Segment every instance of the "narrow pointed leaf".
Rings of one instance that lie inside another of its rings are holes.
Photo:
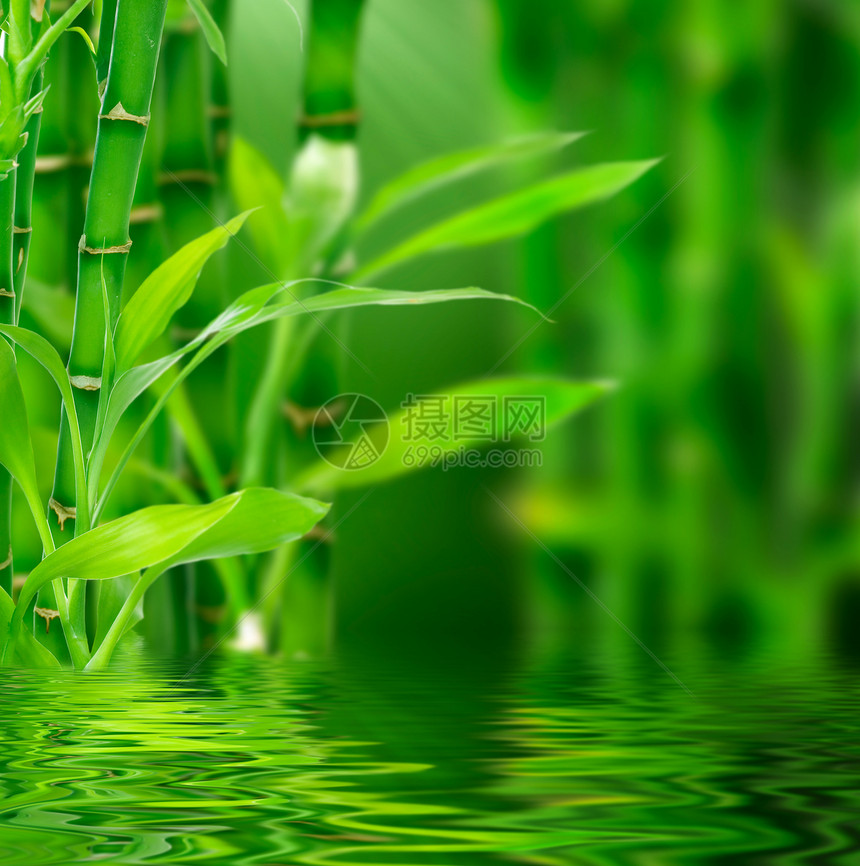
[[[389,414],[388,422],[366,432],[381,457],[364,469],[344,470],[323,461],[314,464],[294,482],[295,489],[317,493],[386,482],[408,473],[431,467],[430,451],[443,455],[465,449],[492,448],[511,448],[509,431],[505,429],[504,399],[540,398],[544,406],[543,424],[547,428],[582,410],[611,391],[614,385],[604,382],[578,382],[558,380],[515,378],[472,382],[459,385],[436,395],[445,398],[440,426],[425,435],[410,435],[407,409],[400,409]],[[489,435],[471,435],[455,426],[454,405],[457,398],[491,399],[496,407]],[[428,458],[424,460],[415,457],[417,449],[428,449]],[[353,448],[354,442],[344,446],[345,453]]]
[[[546,132],[521,137],[498,144],[446,154],[407,171],[379,190],[368,207],[356,222],[359,230],[366,231],[373,225],[401,206],[444,186],[509,162],[536,157],[562,148],[583,137],[583,132]]]
[[[123,607],[139,578],[139,574],[135,573],[99,582],[98,589],[96,615],[96,630],[93,645],[97,647],[101,644]],[[127,632],[143,619],[143,603],[142,599],[134,607],[123,624],[122,635]]]
[[[358,270],[352,279],[357,282],[365,282],[401,263],[431,252],[479,246],[519,236],[532,230],[553,217],[610,197],[636,180],[657,163],[650,161],[599,164],[576,170],[466,211],[422,231]]]
[[[227,56],[225,40],[221,31],[203,0],[188,0],[190,6],[199,23],[208,45],[213,52],[223,64],[227,66]]]
[[[75,464],[77,504],[82,518],[87,519],[86,491],[84,457],[79,426],[73,393],[67,370],[56,350],[44,337],[30,330],[16,326],[0,325],[0,333],[13,341],[36,360],[49,374],[56,384],[59,390],[68,421],[71,435],[73,458]]]
[[[0,338],[0,462],[21,487],[31,507],[38,506],[39,498],[34,455],[30,434],[26,408],[14,354],[10,345],[5,339]]]
[[[250,213],[246,212],[234,218],[224,225],[189,243],[166,261],[149,276],[129,301],[118,321],[115,334],[116,371],[128,370],[147,346],[163,333],[174,313],[187,302],[193,291],[202,268],[213,254],[224,247],[230,238],[239,231]]]
[[[319,315],[333,311],[368,306],[414,306],[468,300],[502,300],[534,308],[519,299],[474,288],[414,292],[344,287],[299,301],[295,300],[291,290],[297,283],[274,284],[249,291],[230,306],[193,341],[170,355],[147,364],[132,368],[119,377],[112,391],[101,439],[97,444],[90,462],[90,477],[97,477],[113,433],[122,415],[135,399],[187,354],[196,349],[198,354],[178,373],[176,378],[161,396],[125,450],[101,497],[103,503],[119,476],[125,464],[174,390],[207,357],[232,337],[259,324],[279,318],[306,315]],[[91,499],[95,499],[95,491],[90,490]]]
[[[252,490],[239,492],[205,505],[167,505],[150,507],[102,525],[73,539],[46,557],[29,575],[22,589],[18,607],[25,607],[43,585],[61,576],[87,580],[105,580],[164,565],[269,549],[308,532],[325,513],[326,507],[320,503],[275,491]],[[236,509],[237,515],[224,523],[223,534],[217,528]]]
[[[61,667],[59,662],[48,649],[44,646],[28,631],[24,630],[18,643],[15,654],[10,663],[29,668],[42,668],[57,669]],[[9,635],[9,626],[15,610],[14,603],[6,591],[0,587],[0,657],[3,656]]]
[[[263,155],[238,135],[231,142],[228,171],[232,196],[238,207],[243,210],[258,208],[249,221],[248,228],[256,251],[268,269],[276,275],[284,274],[287,265],[286,240],[290,232],[290,223],[283,209],[285,190],[284,182]]]

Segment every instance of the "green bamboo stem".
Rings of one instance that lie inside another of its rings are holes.
[[[92,447],[104,357],[105,321],[102,288],[103,272],[109,307],[109,320],[112,326],[118,317],[123,281],[130,247],[129,236],[130,214],[146,135],[167,0],[124,0],[118,6],[110,64],[100,115],[83,234],[79,246],[75,321],[68,369],[74,388],[85,453]],[[63,421],[52,502],[53,526],[62,533],[65,520],[77,521],[77,510],[71,469],[67,425]],[[85,531],[88,526],[75,525],[76,532]]]
[[[118,0],[103,0],[96,59],[96,72],[99,94],[103,95],[107,82],[108,77],[116,18],[117,14]]]
[[[0,180],[0,322],[7,324],[14,324],[16,320],[16,305],[13,260],[13,239],[15,196],[15,173],[11,172],[5,179]],[[13,567],[12,546],[12,477],[4,468],[0,467],[0,564],[0,586],[11,595]]]
[[[166,94],[166,128],[170,131],[164,142],[161,161],[162,171],[160,181],[166,231],[171,252],[212,229],[217,176],[215,172],[211,122],[209,108],[212,85],[212,55],[193,17],[166,33],[162,63],[167,80],[175,83]],[[202,327],[222,310],[226,300],[223,281],[211,269],[204,272],[193,295],[177,316],[178,327],[191,330]]]
[[[304,87],[304,114],[300,121],[301,132],[306,136],[314,132],[334,141],[351,141],[355,139],[359,118],[355,87],[355,68],[361,17],[366,0],[313,0],[309,44],[309,54]]]
[[[119,313],[125,270],[130,249],[129,232],[130,216],[147,130],[167,0],[123,0],[118,4],[109,65],[100,114],[83,232],[78,249],[78,284],[69,368],[85,454],[92,446],[103,368],[106,331],[102,279],[107,291],[109,324],[112,330]],[[89,530],[88,504],[76,501],[68,422],[63,416],[52,497],[49,504],[52,533],[60,545],[69,537],[64,531],[66,522],[73,522],[75,535]],[[78,581],[69,580],[69,605],[75,631],[85,631],[85,585]]]
[[[346,146],[353,146],[360,118],[355,87],[355,68],[364,0],[315,0],[312,6],[308,61],[305,74],[303,114],[299,121],[300,135],[306,149],[314,147],[314,136]],[[294,323],[288,318],[274,324],[268,361],[257,386],[249,409],[241,474],[241,485],[259,484],[266,480],[267,468],[273,466],[273,444],[282,401],[288,387],[289,358],[293,343]],[[298,279],[309,275],[309,269],[319,263],[307,259],[307,250],[295,250],[288,273],[277,275],[285,279]],[[294,180],[301,182],[301,152],[294,171]],[[326,250],[312,250],[317,254]]]
[[[212,66],[211,100],[209,110],[215,171],[219,178],[223,178],[230,141],[232,122],[232,111],[229,95],[229,85],[227,69],[223,64],[215,62]],[[229,44],[230,11],[231,0],[214,0],[210,10],[216,23]]]
[[[13,279],[15,295],[16,319],[20,313],[28,265],[32,234],[33,194],[37,151],[41,127],[42,111],[38,111],[31,118],[26,127],[27,143],[18,156],[19,167],[16,171],[16,193],[14,209],[13,263],[14,271]],[[44,75],[41,69],[34,80],[33,93],[40,92],[43,86]]]

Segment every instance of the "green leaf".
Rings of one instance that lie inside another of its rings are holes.
[[[201,506],[169,505],[150,507],[97,527],[74,538],[42,560],[30,573],[21,591],[18,608],[25,608],[42,587],[60,577],[93,580],[108,579],[139,571],[175,556],[196,537],[224,517],[236,503],[229,500],[219,500],[213,503]]]
[[[118,577],[114,579],[100,582],[98,586],[96,613],[96,631],[93,645],[97,647],[103,642],[109,630],[116,620],[139,579],[139,574],[135,573]],[[143,599],[141,598],[132,608],[123,623],[121,637],[143,619]]]
[[[308,533],[328,512],[329,506],[321,502],[267,488],[251,488],[234,495],[238,500],[235,507],[215,526],[201,534],[171,561],[171,566],[183,563],[267,552],[287,543],[298,540]]]
[[[25,609],[40,588],[60,576],[86,580],[106,580],[150,568],[246,552],[260,552],[305,534],[324,516],[328,507],[321,503],[277,491],[252,489],[239,492],[205,505],[165,505],[149,507],[97,527],[74,538],[42,560],[29,575],[21,591],[18,608]],[[217,532],[208,532],[223,523]],[[236,510],[236,515],[225,521]]]
[[[614,386],[610,383],[521,378],[512,378],[465,383],[434,395],[446,398],[440,418],[440,427],[427,435],[408,435],[409,409],[402,409],[389,415],[388,423],[375,426],[366,433],[374,447],[382,456],[364,469],[343,470],[322,460],[310,467],[294,483],[296,489],[318,493],[387,482],[400,476],[432,465],[429,458],[423,461],[415,456],[416,449],[438,449],[438,454],[443,455],[466,449],[512,447],[506,440],[504,398],[541,398],[544,402],[544,426],[548,427],[582,410],[611,391]],[[496,408],[491,435],[487,437],[470,435],[454,426],[453,404],[459,398],[491,399]],[[352,450],[354,443],[344,446],[345,454]]]
[[[446,154],[407,171],[379,190],[368,207],[357,220],[357,228],[361,231],[367,231],[370,227],[401,206],[435,190],[478,173],[516,160],[532,158],[563,148],[584,136],[582,132],[561,133],[557,132],[546,132],[521,137],[498,144]]]
[[[469,300],[500,300],[521,305],[537,312],[533,306],[514,296],[500,294],[477,288],[446,289],[416,292],[344,286],[303,300],[295,300],[289,292],[281,292],[285,296],[272,301],[258,313],[252,321],[238,327],[242,330],[262,322],[284,317],[319,314],[339,310],[370,306],[419,306]]]
[[[90,478],[98,477],[111,437],[122,416],[135,399],[187,354],[196,349],[198,354],[179,372],[176,378],[163,393],[126,448],[100,498],[100,510],[128,459],[174,390],[207,357],[234,336],[257,325],[279,318],[306,315],[318,315],[338,310],[369,306],[416,306],[466,300],[503,300],[535,309],[520,299],[475,288],[415,292],[344,287],[299,301],[295,300],[291,290],[299,283],[321,281],[309,279],[286,284],[273,284],[257,288],[244,294],[211,323],[194,341],[166,357],[128,370],[117,379],[111,394],[102,435],[90,459]],[[94,499],[95,490],[89,492]]]
[[[48,649],[44,646],[29,631],[24,630],[15,652],[12,662],[28,668],[42,668],[57,669],[61,667],[59,662]],[[5,590],[0,587],[0,656],[2,656],[9,636],[9,626],[15,610],[15,606],[11,598]]]
[[[233,495],[219,502],[231,501],[231,508],[222,516],[180,550],[152,567],[136,581],[121,610],[87,667],[92,670],[101,668],[106,664],[117,642],[127,630],[146,589],[167,569],[183,563],[265,552],[300,538],[310,531],[328,511],[328,506],[322,503],[270,489],[252,488]],[[166,506],[174,508],[190,508],[200,510],[208,506]]]
[[[287,262],[285,241],[290,231],[290,224],[283,209],[285,184],[263,155],[239,136],[234,136],[231,143],[228,170],[231,192],[237,207],[242,210],[259,208],[249,221],[249,228],[256,251],[268,269],[276,275],[281,275],[286,272]]]
[[[200,271],[213,254],[224,247],[229,239],[239,231],[250,213],[246,212],[183,247],[150,275],[128,302],[117,323],[115,335],[116,365],[118,371],[128,370],[147,346],[163,333],[174,313],[188,301],[195,287]]]
[[[480,246],[519,236],[533,230],[546,221],[563,213],[609,198],[636,180],[656,164],[656,160],[600,164],[576,170],[489,202],[445,220],[417,234],[358,270],[352,279],[357,282],[365,282],[399,264],[431,252]]]
[[[92,56],[96,57],[96,49],[88,33],[83,28],[76,26],[69,28],[69,32],[74,32],[79,34],[84,40],[87,45]]]
[[[88,525],[89,513],[86,492],[86,478],[81,436],[73,393],[67,370],[59,355],[50,343],[43,336],[24,328],[8,325],[0,325],[0,333],[12,340],[35,359],[50,375],[59,389],[70,428],[76,483],[76,502],[79,518],[79,525]]]
[[[37,515],[43,511],[38,490],[34,453],[30,436],[28,417],[13,350],[5,339],[0,338],[0,427],[0,462],[19,484],[38,523]]]
[[[227,65],[227,56],[225,40],[223,34],[206,6],[202,0],[188,0],[190,6],[200,25],[209,46],[212,51],[225,66]]]

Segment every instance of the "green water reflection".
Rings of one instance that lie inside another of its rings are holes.
[[[856,672],[825,662],[789,668],[774,663],[738,668],[674,659],[675,669],[697,694],[692,699],[646,659],[588,659],[560,656],[539,665],[516,658],[384,664],[351,658],[311,667],[226,655],[212,659],[178,686],[183,670],[128,660],[127,668],[98,676],[10,672],[2,690],[0,862],[9,866],[81,862],[263,864],[457,864],[515,862],[542,864],[614,864],[856,862],[860,848],[860,729]]]

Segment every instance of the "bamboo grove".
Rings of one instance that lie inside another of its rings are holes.
[[[406,204],[490,170],[540,161],[576,143],[579,133],[542,133],[440,157],[371,192],[360,212],[361,171],[357,141],[362,115],[355,73],[367,0],[314,0],[308,11],[306,45],[283,48],[300,54],[305,68],[303,110],[297,121],[298,150],[290,165],[274,165],[232,131],[227,67],[234,10],[228,0],[110,0],[53,4],[27,1],[4,4],[3,62],[0,66],[0,335],[0,492],[1,620],[4,664],[100,669],[143,617],[147,636],[163,651],[194,652],[234,634],[246,645],[306,657],[326,650],[326,612],[333,603],[325,555],[335,536],[325,514],[340,487],[375,487],[408,471],[397,442],[369,470],[339,473],[316,456],[306,437],[307,409],[338,391],[338,358],[349,352],[335,323],[356,308],[524,301],[478,288],[414,290],[371,287],[385,274],[433,252],[483,246],[527,233],[556,215],[607,199],[651,170],[653,161],[590,164],[546,178],[543,173],[496,198],[469,202],[455,213],[365,254],[365,241]],[[607,393],[605,383],[542,377],[489,379],[453,385],[471,395],[538,393],[546,400],[548,422],[561,421]],[[218,252],[230,244],[229,255],[263,278],[263,286],[243,285]]]

